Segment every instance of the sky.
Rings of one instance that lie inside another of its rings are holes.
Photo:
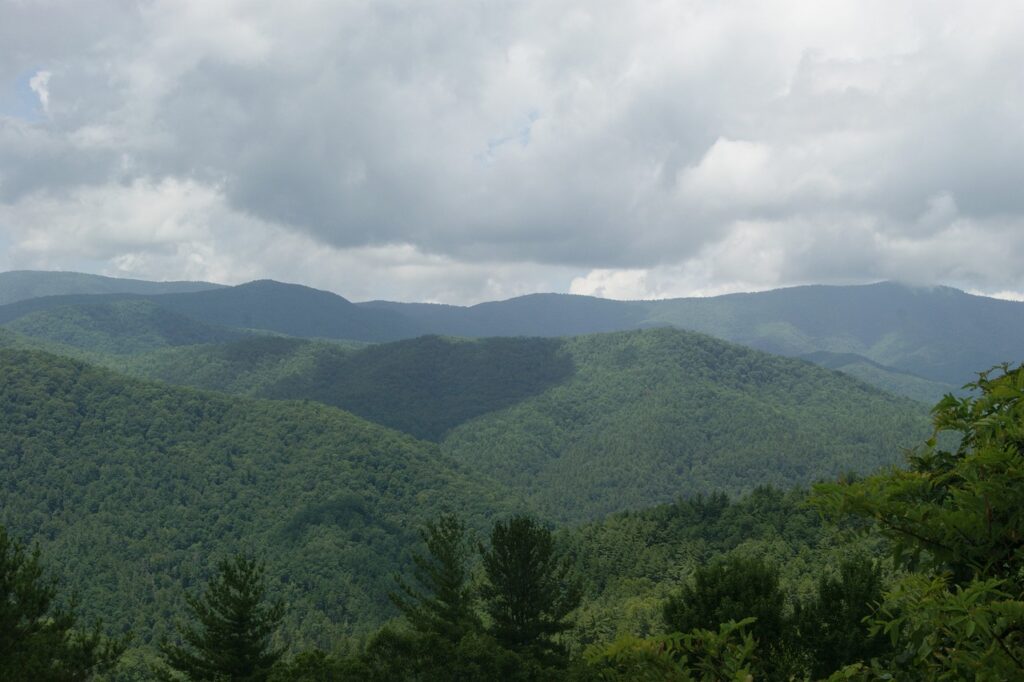
[[[159,280],[208,280],[231,284],[266,277],[329,289],[349,298],[471,303],[544,290],[629,299],[718,294],[811,283],[849,284],[893,279],[1013,298],[1024,298],[1024,14],[1018,0],[974,2],[875,0],[636,0],[331,0],[0,0],[0,269],[62,269]]]

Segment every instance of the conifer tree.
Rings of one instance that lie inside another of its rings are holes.
[[[73,606],[66,608],[56,605],[57,591],[55,579],[47,577],[41,565],[38,547],[29,552],[0,525],[0,680],[32,680],[40,682],[73,682],[92,679],[95,674],[107,671],[114,667],[127,645],[128,638],[110,640],[101,635],[99,622],[85,632],[77,628],[77,616]]]
[[[528,516],[516,516],[505,522],[497,522],[492,529],[490,548],[480,547],[485,574],[482,592],[492,622],[491,631],[498,643],[514,651],[529,654],[552,663],[564,662],[565,649],[554,640],[554,636],[570,628],[566,617],[580,602],[580,592],[568,575],[569,565],[556,556],[552,532]]]
[[[237,556],[220,562],[217,573],[201,597],[187,596],[186,601],[197,625],[179,626],[179,635],[183,644],[163,643],[160,648],[166,666],[190,680],[196,681],[265,682],[284,652],[271,646],[270,640],[283,618],[284,606],[282,602],[265,603],[266,593],[263,565],[252,558]]]
[[[454,514],[445,514],[436,521],[428,522],[421,534],[428,554],[414,554],[414,577],[420,588],[416,589],[399,578],[398,582],[401,592],[388,595],[420,635],[439,637],[454,644],[480,624],[473,609],[473,594],[468,580],[470,548],[464,523]]]

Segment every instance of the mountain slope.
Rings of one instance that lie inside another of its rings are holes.
[[[200,322],[160,307],[146,300],[132,299],[103,303],[61,306],[33,312],[6,324],[6,328],[27,337],[67,345],[83,350],[121,355],[145,352],[164,347],[226,342],[244,338],[248,335],[238,330]]]
[[[919,287],[889,282],[863,286],[809,286],[746,294],[651,301],[610,301],[581,296],[537,295],[468,307],[370,302],[359,305],[403,314],[435,333],[471,336],[512,335],[554,336],[664,326],[689,329],[778,354],[800,356],[818,352],[858,354],[884,366],[934,382],[958,387],[979,371],[1001,362],[1018,362],[1024,359],[1024,303],[975,296],[947,287]],[[899,388],[899,383],[861,371],[861,375],[890,388]],[[907,388],[912,395],[921,394],[921,385]]]
[[[0,492],[0,519],[14,534],[39,540],[53,570],[66,578],[88,616],[98,615],[116,629],[131,628],[144,643],[166,631],[181,612],[183,591],[206,577],[216,559],[238,550],[255,551],[269,562],[269,575],[282,577],[272,588],[290,603],[288,631],[322,645],[376,625],[392,611],[385,594],[394,587],[390,576],[403,568],[418,524],[444,508],[462,510],[478,527],[489,514],[509,509],[500,487],[453,464],[433,446],[364,421],[348,413],[313,403],[251,401],[124,379],[108,371],[42,353],[0,350],[0,468],[5,472]]]
[[[414,337],[420,333],[418,324],[396,313],[385,310],[365,310],[334,294],[298,285],[262,280],[241,285],[193,292],[152,295],[122,294],[50,296],[19,301],[0,307],[0,324],[7,324],[33,313],[72,306],[109,304],[131,300],[145,300],[165,310],[205,324],[249,330],[261,330],[301,337],[379,341]]]
[[[72,294],[109,294],[114,293],[159,294],[176,292],[181,293],[198,291],[217,288],[222,285],[205,282],[157,282],[120,278],[107,277],[82,273],[54,271],[10,271],[0,273],[0,306],[23,300],[48,296]]]
[[[444,452],[505,483],[548,514],[563,520],[585,519],[713,490],[740,493],[765,483],[787,487],[850,471],[866,472],[900,460],[903,448],[920,442],[929,429],[925,406],[887,394],[846,376],[797,360],[780,358],[698,334],[668,329],[576,337],[563,343],[577,370],[569,380],[504,410],[489,413],[453,429],[441,444]]]
[[[852,470],[865,471],[899,460],[903,447],[918,443],[928,430],[927,406],[880,392],[841,373],[798,360],[774,356],[690,332],[664,328],[557,339],[505,338],[470,342],[433,336],[351,350],[291,339],[257,339],[222,346],[173,349],[133,359],[128,369],[155,378],[261,396],[316,400],[338,405],[367,418],[428,438],[440,438],[442,449],[466,465],[498,479],[556,519],[577,520],[719,489],[739,494],[765,482],[785,487]]]
[[[281,338],[253,339],[237,343],[182,349],[137,357],[120,367],[134,375],[178,384],[268,398],[314,400],[345,409],[372,421],[429,440],[437,440],[454,427],[484,413],[505,408],[567,379],[574,370],[558,340],[510,338],[463,340],[427,336],[409,340],[352,349],[330,343]]]

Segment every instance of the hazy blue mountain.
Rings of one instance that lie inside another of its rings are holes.
[[[468,336],[521,335],[553,336],[658,326],[673,326],[696,331],[782,355],[803,356],[821,351],[858,354],[884,367],[942,384],[959,386],[979,371],[998,363],[1024,361],[1024,303],[975,296],[947,287],[917,287],[894,282],[861,286],[804,286],[758,293],[650,301],[613,301],[570,295],[537,295],[468,307],[372,302],[359,305],[403,313],[433,332]],[[919,387],[908,389],[911,394],[921,395]],[[899,384],[882,382],[892,389]]]
[[[960,386],[978,371],[999,363],[1024,360],[1024,303],[975,296],[947,287],[917,287],[890,282],[863,286],[806,286],[758,293],[653,301],[613,301],[584,296],[540,294],[464,307],[444,305],[373,302],[354,304],[330,292],[264,280],[236,286],[194,292],[144,296],[160,307],[208,324],[269,331],[293,336],[378,342],[405,339],[427,334],[473,337],[520,336],[551,337],[666,326],[690,329],[774,353],[823,360],[827,354],[854,354],[876,364],[848,363],[838,368],[889,390],[925,400],[949,386]],[[112,294],[104,296],[67,296],[38,298],[0,306],[0,325],[39,309],[139,297],[135,294]]]
[[[148,295],[124,294],[51,296],[24,300],[0,307],[0,324],[8,324],[31,313],[70,306],[104,304],[132,300],[145,300],[163,309],[207,324],[240,329],[261,330],[301,337],[316,337],[365,341],[380,341],[414,337],[421,333],[417,323],[392,311],[364,309],[335,294],[298,285],[261,280],[241,285],[186,293]]]
[[[222,285],[205,282],[158,282],[109,277],[82,273],[57,271],[10,271],[0,273],[0,306],[22,300],[47,296],[74,294],[99,294],[122,293],[152,294],[192,292],[216,288]]]
[[[634,304],[592,297],[563,294],[532,294],[503,301],[483,303],[468,307],[430,304],[407,304],[378,301],[357,304],[364,308],[396,312],[416,321],[424,333],[471,337],[519,336],[550,337],[567,336],[633,329],[651,325],[646,322],[647,315],[642,307]]]
[[[925,379],[909,372],[886,366],[854,353],[834,353],[827,351],[815,351],[798,357],[823,367],[837,370],[894,394],[908,397],[930,405],[936,403],[946,394],[959,392],[960,384],[947,383]],[[965,381],[970,377],[964,376]]]

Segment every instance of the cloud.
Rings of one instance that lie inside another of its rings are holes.
[[[37,95],[41,108],[45,114],[49,114],[49,101],[50,97],[49,90],[49,82],[53,72],[45,70],[39,70],[28,81],[30,89]]]
[[[987,291],[1024,291],[1024,198],[1017,186],[1024,172],[1022,17],[1012,2],[778,2],[647,1],[630,5],[594,0],[531,0],[474,5],[453,0],[345,2],[110,0],[85,10],[78,2],[9,3],[0,10],[0,77],[35,72],[32,86],[48,116],[35,122],[0,117],[0,205],[11,264],[47,262],[75,267],[74,242],[84,264],[135,274],[205,272],[233,282],[250,274],[331,283],[345,294],[464,300],[542,289],[585,291],[634,297],[898,277],[949,283]],[[307,268],[292,270],[276,249],[251,250],[252,233],[286,246]]]

